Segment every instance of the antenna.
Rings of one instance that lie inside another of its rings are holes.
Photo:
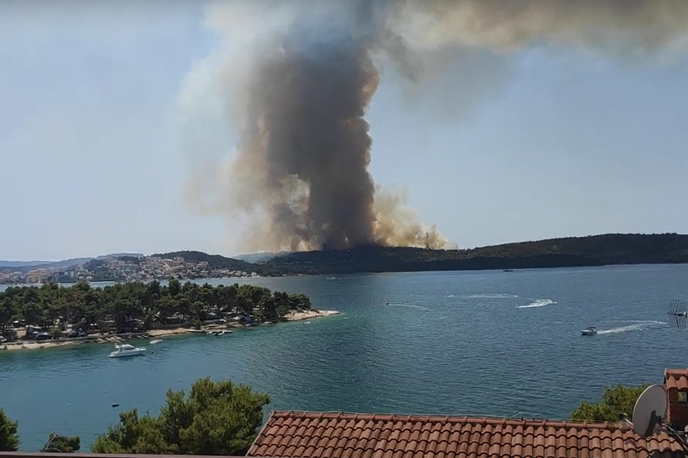
[[[633,420],[632,424],[623,414],[622,420],[631,425],[635,433],[639,436],[645,438],[653,435],[659,432],[664,432],[677,441],[684,451],[684,455],[688,456],[688,445],[684,439],[672,428],[668,425],[664,423],[668,404],[665,388],[661,385],[651,385],[643,391],[636,402],[633,411]]]
[[[680,300],[671,300],[668,311],[668,315],[670,326],[685,329],[688,316],[688,301]]]

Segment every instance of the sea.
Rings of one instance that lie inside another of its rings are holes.
[[[516,417],[566,419],[581,401],[598,401],[605,385],[618,384],[661,383],[665,367],[688,367],[687,347],[688,331],[670,324],[667,313],[671,299],[688,299],[688,265],[640,265],[591,268],[534,269],[530,270],[361,274],[357,275],[208,280],[212,284],[251,283],[278,290],[308,293],[315,308],[341,311],[340,315],[238,331],[223,337],[196,335],[165,338],[141,357],[108,359],[109,343],[49,349],[0,352],[0,408],[19,423],[23,451],[38,451],[51,432],[81,436],[83,451],[128,408],[155,414],[164,402],[166,390],[188,389],[197,378],[230,379],[271,395],[267,410],[294,410]],[[580,330],[595,325],[600,334],[582,337]]]

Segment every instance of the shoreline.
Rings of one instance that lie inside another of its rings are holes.
[[[282,321],[274,322],[259,323],[253,326],[247,326],[236,323],[230,323],[223,325],[207,325],[197,329],[190,327],[182,327],[170,329],[155,329],[142,333],[135,334],[131,333],[121,334],[94,334],[90,336],[37,342],[23,341],[10,342],[0,345],[0,354],[6,351],[37,350],[69,346],[93,344],[113,344],[125,342],[132,340],[151,340],[165,337],[178,336],[189,334],[203,334],[207,331],[250,328],[277,324],[281,322],[293,322],[342,314],[338,311],[328,310],[311,310],[300,312],[292,311],[283,317]]]

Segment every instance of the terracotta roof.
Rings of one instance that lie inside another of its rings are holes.
[[[646,439],[637,438],[632,431],[620,429],[615,423],[588,424],[571,422],[428,416],[410,416],[299,412],[273,412],[247,454],[254,457],[277,456],[287,458],[442,458],[458,457],[462,458],[521,457],[546,458],[617,458],[677,457],[682,455],[680,446],[666,435],[659,435]]]
[[[677,389],[684,390],[688,389],[688,369],[665,369],[664,376],[664,383],[666,389]]]

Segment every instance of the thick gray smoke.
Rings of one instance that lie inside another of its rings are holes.
[[[188,110],[198,109],[200,97],[219,97],[229,128],[240,137],[234,153],[225,165],[194,175],[187,194],[193,207],[235,218],[240,214],[250,217],[249,248],[265,250],[343,248],[372,243],[395,246],[444,247],[447,242],[432,226],[421,225],[414,212],[405,206],[405,195],[379,191],[368,171],[372,142],[364,115],[385,66],[412,85],[421,96],[424,87],[435,86],[456,104],[475,102],[469,94],[488,94],[484,84],[500,84],[508,74],[505,55],[529,46],[580,47],[621,59],[668,58],[686,48],[688,32],[688,0],[342,0],[299,1],[237,0],[213,4],[207,11],[207,24],[224,39],[222,48],[189,76],[183,99]],[[209,197],[208,185],[215,188],[220,197],[208,207],[203,204]],[[455,79],[437,78],[446,72]]]

